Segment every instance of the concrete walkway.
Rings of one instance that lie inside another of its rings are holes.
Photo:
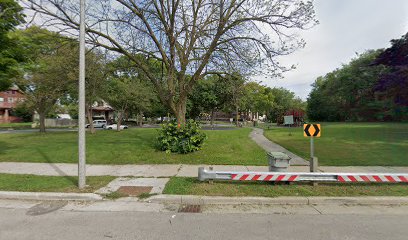
[[[255,141],[258,145],[268,152],[282,152],[286,153],[290,158],[291,156],[290,164],[293,166],[308,166],[309,162],[302,158],[291,152],[279,145],[273,142],[266,138],[263,134],[263,129],[258,128],[254,128],[252,132],[250,134],[251,139]]]
[[[165,164],[161,165],[87,165],[87,176],[102,176],[107,175],[124,177],[128,176],[139,177],[170,177],[174,176],[187,177],[197,177],[198,173],[198,167],[209,167],[209,165],[195,165],[173,164]],[[0,173],[19,174],[29,174],[49,176],[77,176],[78,167],[77,164],[70,164],[60,163],[56,164],[44,163],[29,163],[7,162],[0,162]],[[408,172],[408,167],[385,167],[377,166],[361,167],[357,166],[351,167],[342,167],[322,166],[318,169],[323,172],[370,172],[401,173]],[[268,166],[248,166],[226,165],[214,165],[214,170],[219,171],[268,171]],[[288,171],[295,172],[309,172],[309,166],[291,166]]]

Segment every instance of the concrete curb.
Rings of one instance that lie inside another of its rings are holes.
[[[147,201],[157,203],[180,204],[195,204],[204,205],[208,204],[221,205],[408,205],[408,197],[279,197],[275,198],[261,197],[232,197],[212,196],[178,195],[155,195],[143,201]]]
[[[0,199],[7,199],[30,200],[56,200],[89,201],[94,201],[103,200],[102,196],[92,193],[71,193],[49,192],[26,192],[4,191],[0,191]]]
[[[173,204],[184,204],[207,205],[408,205],[408,197],[369,196],[365,197],[289,197],[278,197],[274,198],[262,197],[235,197],[213,196],[181,195],[169,195],[161,194],[142,200],[138,199],[137,201],[150,203]],[[71,193],[49,192],[26,192],[4,191],[0,191],[0,199],[31,200],[55,200],[78,201],[99,201],[103,200],[103,196],[93,193]]]
[[[408,205],[408,197],[402,197],[380,196],[367,196],[365,197],[308,197],[310,206],[311,205],[319,205],[332,204],[357,205]]]

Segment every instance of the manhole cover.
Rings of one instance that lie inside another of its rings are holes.
[[[124,195],[133,196],[138,196],[144,193],[150,193],[153,187],[149,186],[122,186],[116,191],[119,193]]]
[[[184,205],[180,207],[178,212],[189,213],[201,213],[201,205]]]
[[[26,214],[32,216],[34,216],[46,214],[57,210],[67,205],[68,202],[64,201],[52,201],[50,202],[43,202],[36,205],[32,207],[28,210]]]

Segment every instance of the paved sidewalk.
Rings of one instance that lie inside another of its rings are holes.
[[[174,176],[187,177],[197,177],[198,173],[198,167],[209,167],[209,165],[164,164],[162,165],[87,165],[87,176],[105,176],[103,175],[118,176],[153,177],[170,177]],[[0,173],[21,174],[28,174],[52,176],[77,176],[78,172],[78,168],[77,164],[70,164],[60,163],[56,164],[44,163],[30,163],[8,162],[0,162]],[[408,172],[408,167],[383,167],[377,166],[361,167],[357,166],[351,167],[341,167],[323,166],[318,169],[323,172],[379,172],[400,173]],[[226,165],[213,165],[215,171],[268,171],[268,166],[248,166]],[[309,166],[291,166],[288,171],[295,172],[309,172]]]
[[[282,152],[286,153],[290,158],[291,156],[290,164],[293,166],[308,166],[309,162],[302,158],[291,152],[279,145],[273,142],[266,138],[263,134],[263,129],[258,128],[254,128],[252,132],[250,134],[251,139],[253,140],[266,151],[269,152],[273,151],[276,152]]]

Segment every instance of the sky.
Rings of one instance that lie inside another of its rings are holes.
[[[311,85],[318,76],[322,76],[349,62],[357,53],[361,53],[369,49],[386,48],[390,46],[390,40],[399,38],[408,32],[408,0],[315,0],[314,4],[317,18],[320,23],[311,29],[299,32],[299,36],[305,40],[306,44],[305,48],[301,49],[290,55],[279,58],[279,62],[287,66],[296,65],[296,69],[285,73],[282,79],[267,79],[261,76],[254,77],[253,80],[260,81],[264,84],[271,87],[283,87],[295,92],[295,94],[305,100],[311,89]]]

